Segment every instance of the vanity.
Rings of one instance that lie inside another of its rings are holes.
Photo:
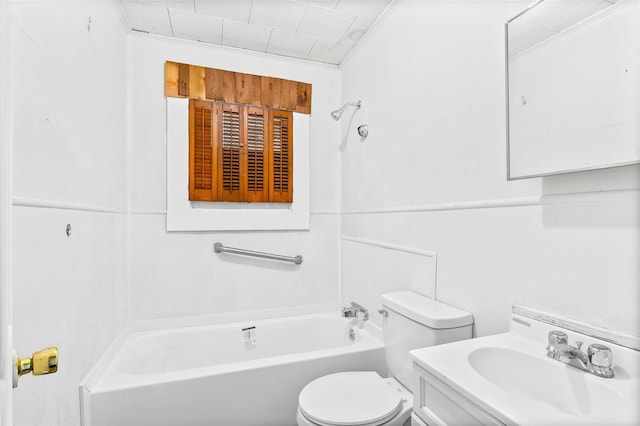
[[[412,418],[412,425],[481,425],[544,424],[567,425],[640,424],[640,351],[592,336],[589,328],[520,307],[514,307],[510,332],[412,351],[411,355],[414,363],[414,407]],[[577,349],[592,346],[587,367],[597,371],[588,371],[573,365]],[[613,377],[603,377],[597,372],[609,367],[595,365],[610,363]],[[567,340],[558,342],[557,336],[565,333]],[[604,345],[611,351],[601,352]]]

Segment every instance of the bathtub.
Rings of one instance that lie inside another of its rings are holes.
[[[133,331],[124,333],[80,387],[81,418],[84,426],[147,425],[291,426],[296,425],[297,396],[307,383],[320,376],[345,370],[374,370],[386,376],[383,345],[373,327],[342,318],[339,312],[327,312],[266,319],[238,321],[213,325],[170,328],[159,330]]]

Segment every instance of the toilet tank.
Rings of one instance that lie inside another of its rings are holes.
[[[386,362],[389,376],[393,376],[409,389],[411,389],[412,361],[409,355],[409,351],[420,348],[472,338],[473,315],[470,313],[411,291],[401,291],[382,295],[382,306],[387,312],[387,316],[383,318],[383,333],[385,348]]]

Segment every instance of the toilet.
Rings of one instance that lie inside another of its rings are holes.
[[[408,351],[420,348],[472,338],[473,315],[469,313],[411,291],[386,293],[382,297],[383,330],[388,378],[383,378],[374,371],[351,371],[327,375],[314,380],[305,386],[299,394],[297,421],[298,426],[408,426],[413,405],[412,388],[412,361]]]

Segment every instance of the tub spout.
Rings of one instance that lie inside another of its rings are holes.
[[[349,317],[357,318],[359,312],[363,313],[363,320],[366,321],[369,319],[369,314],[367,309],[360,305],[352,301],[350,307],[344,307],[342,310],[342,316],[346,318],[351,318]]]

